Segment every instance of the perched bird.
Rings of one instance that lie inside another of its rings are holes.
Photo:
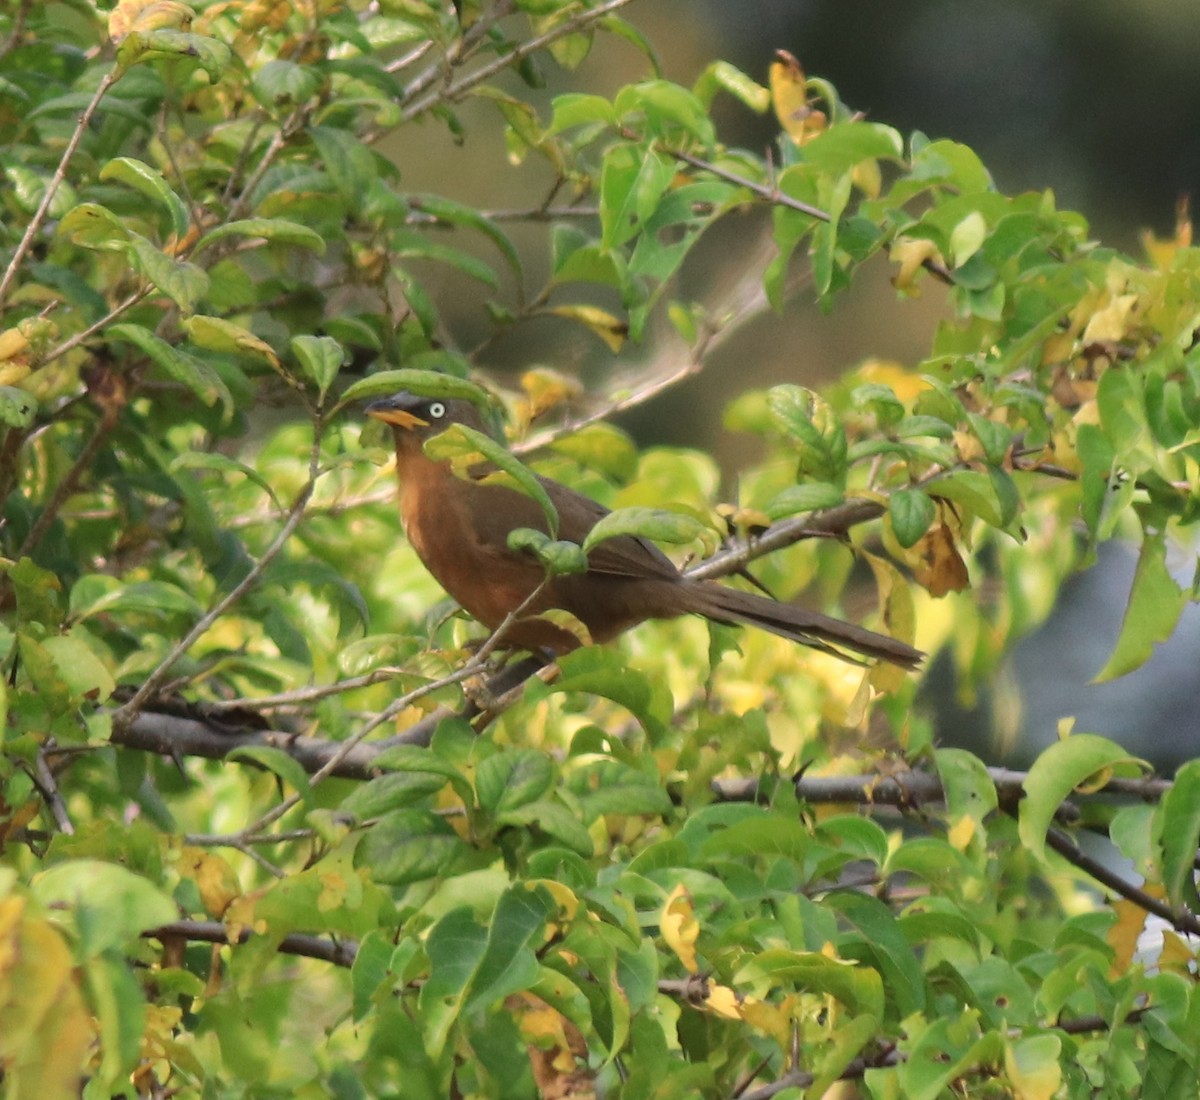
[[[469,614],[494,631],[545,581],[545,569],[531,554],[510,549],[507,536],[516,528],[548,529],[542,507],[526,494],[502,484],[482,482],[486,469],[469,478],[457,477],[447,461],[436,461],[424,453],[423,444],[456,423],[486,432],[479,410],[469,400],[423,397],[404,391],[366,406],[368,415],[393,426],[402,518],[408,540],[432,575]],[[924,655],[907,644],[843,621],[711,581],[688,579],[652,542],[626,534],[601,541],[587,552],[587,572],[552,577],[508,629],[503,641],[516,647],[562,654],[581,645],[577,635],[538,615],[550,609],[563,609],[585,624],[594,642],[606,642],[637,623],[694,613],[717,622],[752,625],[812,647],[882,659],[911,670]],[[555,480],[538,478],[558,512],[558,538],[580,544],[608,510]]]

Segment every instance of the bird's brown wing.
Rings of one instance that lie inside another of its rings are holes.
[[[679,579],[678,569],[653,542],[633,536],[617,536],[599,543],[588,551],[588,573],[641,578]],[[539,477],[559,515],[559,538],[581,544],[598,521],[610,513],[608,509],[591,499],[559,483]]]

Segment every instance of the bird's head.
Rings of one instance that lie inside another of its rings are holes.
[[[393,426],[398,444],[407,443],[420,447],[427,440],[443,432],[453,424],[462,424],[485,433],[488,431],[480,412],[473,402],[465,399],[420,396],[408,391],[401,391],[393,395],[377,400],[366,406],[367,415]]]

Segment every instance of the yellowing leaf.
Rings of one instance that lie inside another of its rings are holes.
[[[196,314],[183,320],[182,324],[191,342],[197,347],[264,360],[277,370],[281,368],[280,360],[271,346],[247,329],[222,318]]]
[[[907,406],[911,405],[921,393],[931,388],[931,383],[919,375],[907,369],[897,361],[872,358],[867,360],[859,369],[858,374],[864,381],[889,386],[899,400]]]
[[[1061,1040],[1058,1036],[1046,1033],[1022,1038],[1005,1045],[1005,1068],[1017,1100],[1052,1100],[1061,1085],[1062,1073],[1059,1057],[1061,1052]]]
[[[708,994],[705,1000],[705,1008],[715,1014],[728,1019],[738,1020],[743,1019],[742,1006],[736,993],[732,988],[722,985],[710,985]]]
[[[206,912],[212,917],[219,918],[223,917],[231,902],[242,893],[240,884],[232,867],[222,856],[196,847],[186,847],[180,853],[178,866],[180,874],[195,881]]]
[[[533,419],[556,407],[578,396],[582,388],[578,381],[547,367],[535,367],[525,372],[521,378],[521,386],[527,395],[529,406],[529,419]]]
[[[17,328],[11,328],[0,332],[0,362],[13,359],[24,354],[29,349],[29,339]]]
[[[797,59],[787,51],[777,50],[769,71],[769,83],[772,101],[776,116],[782,129],[798,145],[802,145],[816,136],[826,128],[827,119],[824,113],[809,106],[808,102],[805,73]]]
[[[1106,305],[1092,314],[1087,323],[1082,336],[1084,346],[1099,343],[1114,343],[1123,339],[1129,331],[1131,314],[1138,300],[1138,295],[1134,294],[1112,295]]]
[[[969,575],[967,567],[957,548],[953,535],[946,523],[938,523],[917,543],[916,548],[922,559],[914,568],[915,579],[935,597],[941,597],[950,592],[965,590],[969,585]]]
[[[660,926],[664,940],[680,960],[689,973],[696,973],[699,969],[695,949],[701,927],[695,918],[690,894],[683,885],[679,884],[672,891],[665,904],[660,919]]]
[[[899,270],[892,278],[892,284],[896,289],[913,297],[920,296],[915,286],[916,276],[926,261],[933,261],[943,265],[944,260],[936,245],[928,239],[900,237],[896,240],[889,252],[890,259],[899,265]]]
[[[1105,937],[1106,941],[1113,950],[1113,958],[1109,973],[1114,978],[1118,978],[1128,973],[1140,937],[1145,927],[1147,912],[1137,903],[1124,899],[1118,899],[1110,904],[1118,919],[1108,928]],[[1157,898],[1164,895],[1160,887],[1152,891]]]
[[[960,852],[965,851],[976,833],[977,821],[968,815],[964,815],[954,822],[947,831],[947,839],[951,846]]]
[[[108,22],[109,35],[114,42],[118,42],[132,31],[144,32],[163,29],[188,30],[195,15],[191,7],[176,0],[122,0],[110,14]]]
[[[564,305],[549,308],[544,312],[573,320],[583,325],[603,341],[614,354],[620,351],[629,333],[629,323],[604,310],[590,305]]]

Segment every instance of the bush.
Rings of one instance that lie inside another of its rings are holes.
[[[359,402],[404,386],[503,390],[515,452],[606,503],[642,534],[679,536],[698,576],[732,576],[751,563],[779,596],[874,591],[880,627],[954,659],[964,691],[989,677],[1012,642],[1044,617],[1062,580],[1117,534],[1140,545],[1138,573],[1106,679],[1141,665],[1193,595],[1172,578],[1166,554],[1195,522],[1200,411],[1200,261],[1186,217],[1140,261],[1090,241],[1086,222],[1044,193],[1003,196],[971,149],[864,119],[782,53],[766,86],[718,60],[689,88],[667,80],[623,1],[446,3],[123,0],[107,12],[73,1],[13,4],[0,18],[0,139],[3,143],[0,387],[5,725],[0,770],[0,1067],[12,1097],[109,1096],[819,1096],[840,1080],[871,1096],[1194,1096],[1197,1074],[1194,934],[1200,765],[1162,781],[1110,740],[1074,731],[1018,775],[934,743],[913,676],[888,666],[862,669],[770,636],[692,621],[645,624],[613,646],[580,648],[537,677],[496,666],[402,541],[381,425],[364,426]],[[943,284],[950,305],[919,364],[860,364],[820,394],[793,380],[734,400],[726,424],[763,438],[766,458],[739,473],[739,507],[718,509],[716,463],[701,451],[639,447],[605,419],[693,375],[762,308],[791,309],[798,271],[826,308],[868,262],[889,264],[900,296]],[[471,146],[501,124],[510,161],[536,164],[546,188],[510,210],[408,189],[413,153],[434,130]],[[581,335],[610,358],[652,335],[659,352],[635,377],[597,384],[582,412],[574,376],[534,365],[507,388],[485,370],[489,343],[538,324]],[[764,270],[723,270],[735,288],[718,311],[685,299],[679,277],[705,229],[768,211],[775,249]],[[536,90],[610,38],[644,54],[644,77],[604,96],[585,80],[550,98]],[[718,95],[779,120],[771,159],[722,144],[709,112]],[[463,279],[486,301],[486,337],[461,352]]]

